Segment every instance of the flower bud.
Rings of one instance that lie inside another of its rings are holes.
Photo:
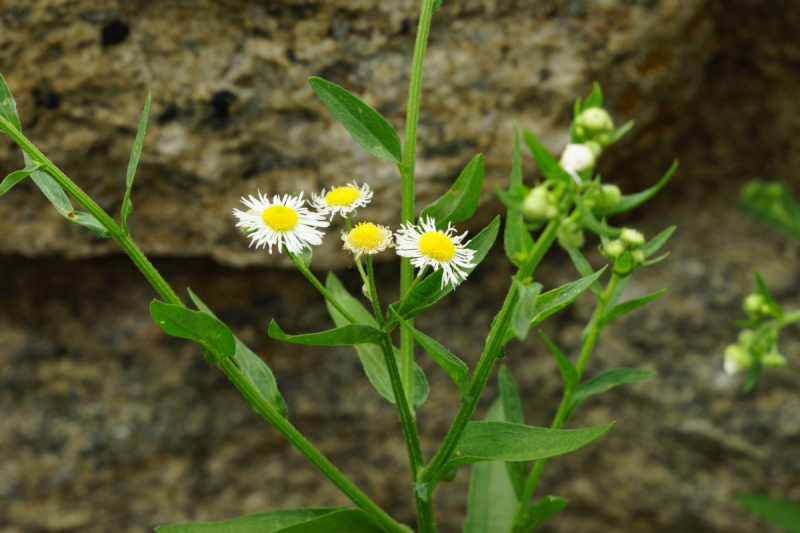
[[[644,244],[645,240],[644,235],[640,232],[634,229],[628,228],[623,228],[620,234],[619,239],[628,246],[629,249],[635,249],[640,247]]]
[[[568,144],[562,154],[559,164],[565,170],[570,173],[579,173],[584,172],[593,168],[596,162],[595,157],[591,149],[582,144]]]
[[[759,293],[752,293],[744,298],[742,308],[752,318],[756,319],[763,316],[769,312],[769,306],[763,295]]]
[[[724,352],[724,371],[729,375],[733,375],[742,371],[748,370],[752,364],[752,359],[748,351],[737,344],[727,346]]]
[[[603,146],[598,142],[593,141],[584,141],[583,145],[590,149],[595,158],[599,157],[603,150]]]
[[[643,250],[639,249],[631,251],[631,256],[635,265],[637,266],[642,264],[643,263],[645,259]]]
[[[608,210],[614,208],[618,204],[621,197],[621,191],[619,187],[615,185],[610,184],[601,186],[601,194],[597,201],[597,208],[603,210]]]
[[[778,368],[786,365],[786,358],[781,354],[775,350],[773,350],[762,357],[761,361],[762,365],[766,368]]]
[[[539,186],[530,191],[523,201],[522,208],[522,212],[525,217],[532,222],[539,222],[551,219],[558,213],[557,202],[555,196],[545,186]]]
[[[603,255],[612,260],[615,260],[623,254],[627,249],[624,243],[618,239],[614,239],[605,246],[602,251]]]
[[[573,221],[565,220],[559,226],[557,233],[557,238],[559,243],[563,248],[568,250],[581,248],[585,241],[581,225]]]
[[[608,133],[613,131],[613,121],[608,112],[599,107],[591,107],[582,111],[576,120],[576,126],[581,127],[590,132]]]

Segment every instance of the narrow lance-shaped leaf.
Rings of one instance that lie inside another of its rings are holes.
[[[21,126],[16,104],[12,94],[2,74],[0,74],[0,115],[8,121],[15,128],[19,131],[21,131]]]
[[[616,142],[626,134],[633,128],[635,124],[634,120],[630,120],[612,132],[609,137],[608,146]]]
[[[235,352],[232,357],[242,373],[246,378],[259,392],[265,400],[286,419],[287,413],[286,404],[278,389],[276,380],[271,370],[266,363],[244,344],[238,337],[234,336],[235,344]],[[206,304],[192,291],[188,289],[190,297],[200,311],[215,318],[217,317]]]
[[[529,147],[533,156],[542,172],[545,178],[571,186],[573,179],[559,164],[557,160],[553,157],[547,149],[543,147],[535,137],[526,128],[523,132],[525,140]]]
[[[169,335],[194,341],[200,345],[209,364],[218,364],[226,357],[235,353],[236,346],[233,334],[227,326],[217,319],[204,313],[190,310],[180,305],[168,304],[155,300],[150,305],[151,317],[162,330]]]
[[[548,292],[537,297],[535,304],[533,317],[531,321],[531,327],[537,325],[549,316],[562,309],[571,303],[581,294],[586,290],[602,275],[606,268],[605,265],[602,269],[591,275]],[[509,329],[506,334],[504,339],[504,343],[510,341],[514,336],[513,329]]]
[[[572,403],[570,407],[569,417],[580,404],[589,397],[606,391],[618,385],[634,383],[654,376],[656,373],[650,370],[631,368],[619,368],[617,369],[609,370],[581,384],[577,389],[573,397]]]
[[[581,219],[585,227],[596,234],[608,237],[618,237],[622,229],[609,227],[605,222],[605,218],[603,221],[598,221],[591,211],[584,205],[580,198],[576,198],[575,203],[576,207],[581,215]]]
[[[525,257],[534,244],[531,236],[525,225],[522,213],[520,209],[507,204],[508,208],[504,233],[504,247],[507,257],[516,265],[521,265]],[[509,191],[522,186],[522,170],[519,131],[515,120],[514,125],[514,146]]]
[[[757,270],[753,270],[753,273],[756,280],[759,292],[764,298],[769,306],[776,309],[780,309],[780,307],[774,299],[771,294],[763,278]]]
[[[602,215],[610,216],[622,213],[632,209],[644,203],[651,198],[661,190],[675,173],[679,164],[678,160],[675,160],[665,175],[653,186],[639,193],[628,195],[623,195],[620,199],[615,207],[599,213]]]
[[[386,119],[382,117],[379,113],[342,87],[317,77],[310,77],[309,81],[315,93],[357,142],[369,152],[378,157],[392,161],[399,164],[403,162],[399,136]]]
[[[513,283],[517,288],[519,296],[512,310],[512,322],[511,326],[514,333],[520,340],[524,340],[527,336],[532,320],[538,312],[536,305],[536,299],[540,294],[543,286],[538,282],[524,284],[513,278]]]
[[[141,155],[149,113],[151,98],[151,94],[148,93],[137,133],[132,150],[126,175],[126,191],[123,200],[121,211],[121,226],[126,235],[129,233],[126,220],[132,209],[132,205],[130,197],[136,170]]]
[[[603,107],[603,95],[602,90],[600,86],[597,82],[594,82],[591,91],[589,95],[582,106],[582,110],[594,107]]]
[[[420,218],[432,217],[436,222],[436,226],[440,229],[448,226],[450,222],[454,223],[469,219],[475,213],[480,197],[483,182],[485,165],[483,155],[478,153],[468,164],[461,173],[452,187],[442,196],[421,212]]]
[[[613,426],[613,422],[605,425],[573,430],[554,430],[504,422],[469,422],[451,458],[443,466],[440,472],[445,472],[460,465],[484,461],[529,461],[561,455],[578,449],[600,437]]]
[[[395,310],[391,309],[391,312],[401,324],[412,336],[433,358],[437,363],[455,382],[459,390],[462,400],[465,398],[469,385],[468,367],[461,359],[454,355],[436,340],[424,334],[416,329],[400,317]]]
[[[519,530],[525,532],[531,531],[538,527],[547,520],[565,508],[568,502],[565,498],[549,495],[528,507],[525,512],[524,519],[521,523]]]
[[[643,248],[643,253],[645,258],[652,256],[656,252],[664,245],[676,229],[676,226],[671,226],[662,231],[655,237],[645,244]]]
[[[0,197],[20,181],[34,172],[41,166],[41,163],[37,163],[27,166],[26,168],[13,172],[6,176],[0,184]]]
[[[613,307],[604,314],[600,324],[603,326],[615,319],[620,317],[646,304],[664,293],[667,290],[665,289],[655,293],[642,297],[626,301]]]
[[[541,336],[556,359],[557,366],[564,382],[565,391],[570,392],[574,391],[578,384],[579,377],[573,364],[549,338],[545,333],[540,330],[540,334]]]
[[[300,344],[323,346],[342,346],[376,342],[380,338],[381,332],[376,328],[362,324],[350,324],[334,329],[316,333],[296,335],[288,335],[283,332],[273,319],[270,323],[268,331],[269,336],[277,340]]]
[[[590,264],[583,254],[577,248],[572,248],[567,250],[571,260],[578,271],[583,277],[592,275],[594,271]],[[598,295],[602,293],[602,288],[599,283],[596,281],[589,287],[592,292]]]
[[[320,533],[385,533],[364,510],[349,508],[302,508],[273,511],[244,516],[221,521],[191,524],[166,525],[155,528],[156,533]]]
[[[518,504],[518,497],[508,475],[506,465],[515,464],[525,465],[525,463],[505,463],[497,461],[474,464],[471,471],[467,507],[467,514],[463,526],[462,533],[510,533],[513,520]],[[504,416],[502,399],[498,399],[492,404],[484,420],[503,422]]]
[[[503,417],[504,421],[520,424],[525,424],[521,400],[513,377],[507,366],[501,365],[498,375],[498,382],[499,394],[503,410]],[[527,475],[527,464],[524,462],[505,462],[508,477],[513,487],[517,500],[521,498],[523,494]]]
[[[453,287],[449,284],[442,288],[441,283],[442,272],[440,268],[421,282],[400,302],[391,305],[406,320],[428,309],[439,300],[452,291]],[[463,270],[469,275],[486,256],[494,243],[499,232],[500,220],[497,216],[492,222],[472,239],[465,247],[476,251],[473,260],[474,267]],[[392,327],[397,324],[395,317],[390,315],[388,327]]]
[[[800,533],[800,502],[786,500],[774,498],[761,494],[744,494],[739,496],[739,501],[752,512],[756,514],[769,523],[790,533]]]
[[[381,347],[374,344],[360,344],[354,346],[367,376],[370,382],[381,395],[391,403],[395,403],[395,400],[386,363]],[[358,322],[377,328],[377,322],[371,313],[354,297],[348,292],[341,282],[333,273],[329,273],[326,282],[326,288],[336,301]],[[429,393],[429,388],[425,374],[418,365],[414,362],[414,388],[413,401],[415,409],[424,403]],[[330,302],[326,302],[328,311],[336,325],[340,327],[350,324]],[[399,351],[394,347],[395,358],[399,358]]]

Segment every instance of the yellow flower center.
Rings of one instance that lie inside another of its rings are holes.
[[[292,230],[298,223],[299,217],[296,211],[291,208],[281,205],[273,205],[262,212],[262,218],[266,225],[277,232],[286,232]]]
[[[327,193],[325,196],[326,201],[329,206],[347,206],[357,200],[361,192],[357,188],[350,186],[345,186],[334,189]]]
[[[419,243],[420,252],[426,256],[441,262],[445,262],[451,260],[454,256],[456,251],[456,247],[451,238],[440,231],[436,232],[429,231],[420,236]]]
[[[366,251],[374,251],[378,249],[385,238],[385,231],[373,223],[363,222],[356,225],[350,232],[348,236],[348,241],[353,248]]]

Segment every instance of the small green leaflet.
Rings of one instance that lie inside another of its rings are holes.
[[[571,260],[580,274],[585,277],[592,275],[594,271],[590,264],[583,254],[577,249],[571,249],[567,250]],[[599,283],[596,281],[588,288],[598,295],[602,293],[602,288]]]
[[[543,287],[540,283],[535,282],[527,284],[523,284],[515,278],[511,280],[516,287],[519,295],[512,311],[512,323],[511,328],[518,339],[523,340],[527,337],[528,332],[531,326],[531,321],[539,312],[536,305],[536,301]]]
[[[518,504],[518,498],[514,488],[508,476],[506,465],[522,465],[524,469],[525,463],[506,463],[499,461],[492,461],[473,464],[470,478],[467,509],[467,514],[463,526],[462,533],[510,533],[513,520]],[[498,399],[491,406],[485,418],[486,421],[504,422],[502,399]]]
[[[617,369],[609,370],[583,383],[577,388],[570,406],[568,418],[581,403],[589,397],[606,391],[618,385],[634,383],[654,376],[656,372],[650,370],[631,368],[619,368]]]
[[[12,125],[16,130],[21,131],[21,126],[17,110],[17,106],[9,87],[1,73],[0,75],[0,115]]]
[[[800,533],[800,502],[779,499],[760,494],[744,494],[739,496],[739,501],[752,512],[756,514],[771,524],[784,530],[789,533]]]
[[[368,105],[345,89],[321,78],[312,77],[308,79],[314,91],[325,105],[358,143],[373,155],[400,164],[402,163],[402,152],[399,136],[386,119]]]
[[[244,344],[239,338],[234,336],[235,344],[235,352],[232,357],[242,373],[247,379],[259,392],[265,400],[285,418],[287,417],[286,405],[283,398],[278,389],[276,380],[271,370],[266,363]],[[214,314],[210,309],[190,288],[188,292],[192,300],[200,311],[215,318]]]
[[[381,331],[373,327],[362,324],[350,324],[330,330],[316,333],[296,335],[288,335],[283,332],[274,320],[271,320],[268,331],[269,336],[274,339],[292,343],[323,346],[345,346],[375,342],[381,337]]]
[[[214,365],[219,363],[226,357],[235,354],[236,345],[233,334],[226,325],[217,319],[204,313],[190,310],[183,306],[170,304],[154,300],[150,306],[151,317],[162,330],[169,335],[195,341],[200,345],[208,363]]]
[[[0,182],[0,197],[20,181],[31,174],[39,168],[41,167],[41,163],[37,163],[27,166],[26,168],[13,172],[4,178],[2,182]]]
[[[528,252],[533,247],[533,239],[525,226],[523,216],[519,208],[507,202],[508,208],[504,233],[504,247],[506,254],[513,264],[518,266],[522,264]],[[509,192],[522,186],[522,172],[519,131],[515,120],[514,125],[514,145]],[[501,196],[499,190],[497,196]]]
[[[553,355],[555,356],[557,365],[563,380],[565,388],[565,391],[570,393],[574,391],[578,384],[579,377],[573,364],[549,338],[545,333],[540,330],[540,334]]]
[[[525,518],[519,527],[518,531],[528,532],[533,530],[566,507],[568,503],[566,499],[556,496],[548,495],[534,504],[528,507],[525,512]]]
[[[141,117],[139,126],[132,150],[126,175],[126,190],[123,201],[121,211],[121,227],[125,234],[129,234],[126,220],[133,208],[130,197],[137,165],[141,155],[149,113],[152,94],[148,93],[143,111]]]
[[[651,256],[661,248],[667,241],[676,229],[676,226],[671,226],[662,231],[655,237],[645,244],[643,248],[644,257],[646,258]]]
[[[613,320],[622,316],[648,303],[662,294],[667,291],[665,289],[655,293],[639,298],[626,301],[613,307],[604,314],[600,323],[600,328]]]
[[[469,422],[456,449],[451,457],[434,477],[460,465],[484,461],[529,461],[561,455],[578,449],[598,438],[610,429],[614,423],[582,429],[568,430],[547,429],[505,422]]]
[[[478,153],[470,162],[461,173],[452,187],[442,196],[422,211],[419,218],[431,217],[435,220],[438,230],[447,227],[449,223],[455,223],[469,219],[476,211],[480,197],[483,182],[485,165],[483,155]]]
[[[675,173],[679,164],[678,160],[675,160],[665,175],[653,186],[639,193],[628,195],[623,195],[620,199],[616,206],[606,211],[599,212],[598,214],[608,216],[619,214],[627,211],[639,206],[651,198],[661,190]]]
[[[583,104],[582,111],[590,108],[595,107],[602,108],[603,104],[603,95],[602,90],[600,86],[597,82],[594,82],[590,93]]]
[[[545,178],[557,182],[573,187],[574,182],[573,178],[561,167],[556,159],[551,155],[547,149],[542,146],[529,130],[525,129],[523,133],[524,138],[530,149],[532,154]]]
[[[228,520],[214,522],[160,526],[155,528],[156,533],[321,533],[385,533],[384,529],[378,526],[364,510],[349,508],[302,508],[273,511],[244,516]]]

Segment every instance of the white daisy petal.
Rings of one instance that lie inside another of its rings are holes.
[[[334,187],[328,193],[324,188],[319,195],[312,193],[311,205],[321,213],[326,214],[330,214],[330,220],[337,213],[344,217],[350,213],[354,213],[356,209],[367,205],[372,198],[373,194],[368,185],[364,183],[360,188],[355,181],[350,184],[342,187]]]
[[[466,270],[475,266],[473,262],[475,251],[468,248],[462,242],[468,233],[466,232],[459,236],[454,235],[456,230],[450,224],[446,230],[437,230],[435,221],[430,216],[416,225],[408,221],[395,235],[398,256],[411,258],[411,264],[421,270],[426,266],[431,265],[435,271],[441,267],[443,271],[441,288],[450,283],[454,287],[466,279],[467,274]]]
[[[329,226],[329,222],[324,220],[324,214],[313,212],[303,206],[305,202],[302,198],[302,193],[295,197],[288,195],[282,196],[274,195],[271,203],[268,197],[259,192],[257,197],[241,198],[242,203],[249,208],[247,212],[234,209],[233,214],[238,220],[236,226],[243,228],[251,239],[250,245],[268,247],[271,254],[273,245],[277,245],[278,252],[282,252],[284,248],[293,254],[300,254],[306,246],[321,244],[323,233],[315,228]]]

